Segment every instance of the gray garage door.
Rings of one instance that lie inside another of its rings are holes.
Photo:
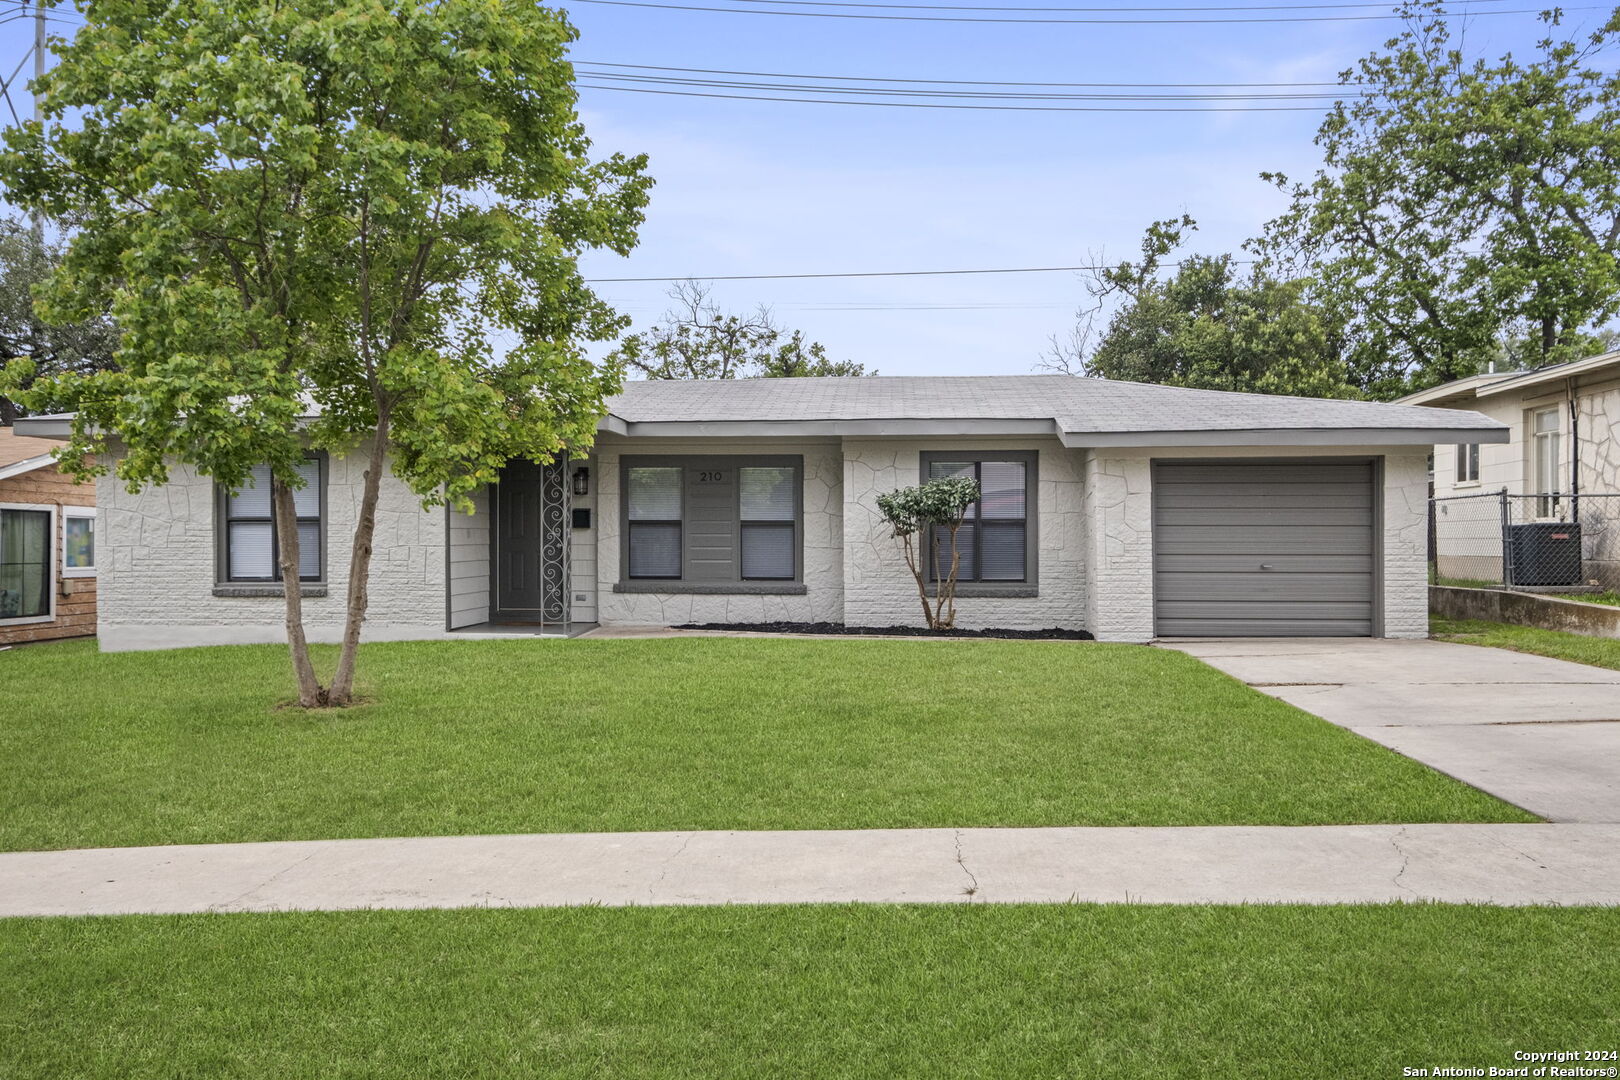
[[[1153,473],[1156,632],[1160,636],[1365,636],[1373,633],[1374,531],[1372,463],[1268,462],[1155,462]]]

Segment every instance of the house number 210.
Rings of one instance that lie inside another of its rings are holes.
[[[700,471],[698,479],[700,483],[724,483],[724,471],[714,470],[709,471]]]

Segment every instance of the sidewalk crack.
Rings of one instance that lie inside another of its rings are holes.
[[[1392,879],[1392,883],[1398,888],[1416,897],[1420,894],[1404,883],[1403,878],[1408,871],[1410,860],[1409,854],[1402,846],[1402,842],[1405,838],[1407,833],[1407,826],[1402,825],[1391,839],[1391,843],[1401,860],[1399,868]]]
[[[954,830],[955,860],[969,880],[970,885],[961,890],[970,903],[979,890],[979,883],[974,873],[969,869],[964,860],[962,838],[963,840],[963,830]]]
[[[656,879],[649,883],[647,890],[649,899],[655,899],[658,886],[664,881],[672,864],[684,854],[696,833],[687,833],[677,850],[662,863],[660,871]]]
[[[317,845],[301,858],[278,870],[262,881],[257,883],[229,901],[209,905],[208,910],[212,912],[232,908],[259,891],[268,887],[279,879],[306,863],[320,853],[321,848]]]

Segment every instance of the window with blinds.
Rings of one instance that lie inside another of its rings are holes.
[[[628,576],[633,579],[680,579],[682,564],[682,531],[683,469],[679,467],[657,466],[653,467],[631,467],[626,470],[628,549]]]
[[[623,546],[624,576],[627,581],[679,581],[688,592],[712,585],[723,592],[728,585],[797,581],[801,573],[802,519],[801,507],[802,459],[797,457],[751,457],[736,455],[683,455],[625,458],[621,464],[625,532]]]
[[[1005,456],[953,455],[942,452],[925,455],[925,478],[968,477],[980,484],[980,498],[969,507],[957,535],[958,582],[1024,583],[1029,579],[1029,548],[1031,540],[1029,521],[1030,485],[1034,463],[1031,455],[1020,453]],[[927,556],[929,577],[935,577],[934,559],[936,550],[940,563],[937,576],[943,577],[949,572],[950,529],[938,526]]]
[[[745,467],[738,469],[740,533],[740,572],[743,580],[792,580],[796,574],[796,516],[795,469],[783,466]]]
[[[239,493],[222,493],[222,563],[226,582],[271,582],[281,580],[278,538],[272,513],[270,468],[266,465],[253,467],[250,481]],[[322,510],[324,502],[324,461],[310,457],[297,469],[305,484],[293,492],[299,543],[299,580],[318,581],[322,579]]]

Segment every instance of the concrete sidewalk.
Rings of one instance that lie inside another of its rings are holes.
[[[1424,900],[1505,904],[1620,904],[1620,825],[1523,825],[950,829],[835,831],[582,834],[370,839],[0,853],[0,916],[422,908],[757,903],[938,902],[1353,903]]]
[[[1164,642],[1163,646],[1186,652],[1256,688],[1554,822],[1620,823],[1620,671],[1487,647],[1424,640],[1294,639],[1222,639]]]

